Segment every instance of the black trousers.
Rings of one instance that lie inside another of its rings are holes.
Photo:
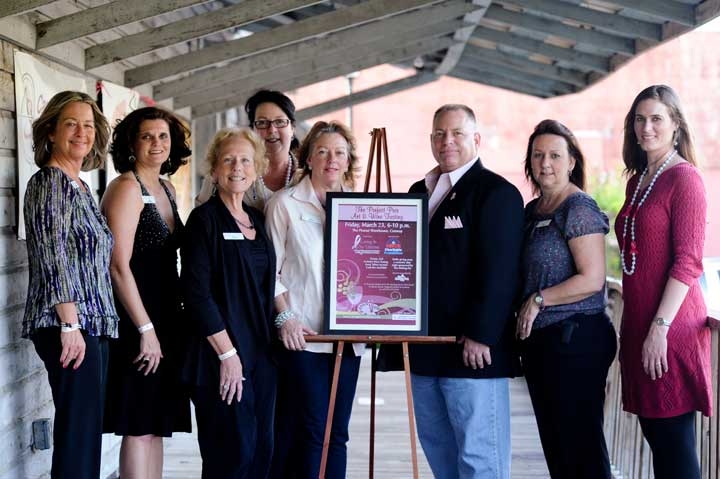
[[[655,479],[700,479],[701,475],[696,446],[695,411],[669,418],[649,418],[639,417],[640,426],[653,454],[653,467]]]
[[[277,374],[276,367],[264,352],[258,358],[253,370],[244,372],[245,378],[241,402],[234,401],[230,405],[222,401],[219,392],[219,384],[194,387],[191,395],[195,408],[199,448],[203,462],[202,471],[202,479],[264,479],[268,475],[272,457],[274,434],[273,428]]]
[[[36,351],[44,363],[52,393],[55,410],[53,429],[53,450],[51,479],[96,479],[100,476],[102,439],[102,425],[107,371],[108,343],[106,338],[89,336],[83,332],[86,348],[84,360],[77,370],[73,369],[74,361],[65,370],[59,360],[62,350],[60,339],[60,328],[40,328],[32,338]]]
[[[523,345],[523,366],[545,456],[550,474],[553,479],[611,479],[608,453],[603,430],[603,411],[607,373],[617,350],[616,333],[606,314],[593,315],[576,315],[562,322],[533,331]]]

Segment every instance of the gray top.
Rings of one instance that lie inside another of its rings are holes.
[[[109,269],[113,243],[112,235],[87,186],[83,189],[60,169],[52,167],[44,167],[30,178],[25,195],[24,210],[26,224],[29,267],[29,284],[22,333],[24,337],[30,337],[37,328],[56,327],[61,325],[54,306],[60,303],[75,302],[80,326],[91,336],[117,337],[118,318],[114,305]]]
[[[607,234],[609,230],[608,218],[599,208],[596,202],[584,192],[577,192],[568,196],[553,213],[545,214],[537,214],[536,209],[539,199],[534,199],[525,207],[525,236],[522,265],[524,282],[523,299],[538,291],[561,283],[577,273],[574,261],[568,245],[569,240],[585,235],[600,233]],[[533,329],[538,329],[563,320],[578,313],[587,314],[596,314],[603,311],[606,303],[606,288],[578,302],[546,307],[539,313],[533,324]]]

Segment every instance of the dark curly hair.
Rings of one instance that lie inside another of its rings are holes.
[[[565,139],[568,147],[568,155],[575,160],[575,165],[572,170],[569,180],[579,188],[584,191],[585,187],[585,160],[577,140],[571,130],[561,123],[555,120],[547,119],[540,122],[535,128],[528,141],[524,165],[525,177],[531,182],[534,195],[540,193],[540,185],[533,176],[532,171],[532,155],[533,143],[537,137],[546,134],[559,136]]]
[[[190,131],[175,115],[163,109],[155,107],[145,107],[133,111],[117,124],[113,133],[110,151],[116,171],[122,174],[128,171],[134,171],[135,165],[129,158],[134,155],[133,149],[142,122],[149,120],[163,120],[168,124],[171,140],[171,149],[168,160],[163,163],[159,174],[167,174],[171,175],[188,162],[187,158],[192,154],[189,143]]]
[[[296,124],[295,106],[291,99],[281,92],[273,90],[268,90],[264,89],[258,91],[249,98],[247,100],[245,104],[245,111],[248,117],[250,127],[254,129],[254,123],[256,115],[256,111],[259,105],[265,103],[272,103],[279,107],[287,116],[294,128]],[[296,150],[299,146],[299,140],[294,135],[290,145],[290,151]]]

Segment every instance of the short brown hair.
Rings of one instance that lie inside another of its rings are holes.
[[[82,170],[87,171],[97,168],[102,165],[106,155],[110,132],[108,122],[93,98],[83,92],[71,91],[63,91],[52,97],[39,117],[33,122],[32,127],[34,158],[37,167],[44,167],[51,158],[52,144],[50,137],[56,130],[58,120],[64,108],[74,102],[86,103],[91,107],[94,119],[95,135],[93,145],[87,156],[83,159]]]
[[[314,144],[321,135],[336,133],[341,135],[346,141],[348,145],[348,158],[349,162],[348,169],[344,174],[344,181],[347,186],[354,187],[355,183],[355,178],[360,169],[356,141],[354,136],[349,128],[340,122],[334,121],[327,122],[323,121],[318,121],[312,127],[305,137],[298,151],[299,172],[297,179],[298,181],[311,173],[308,163]]]
[[[533,176],[532,171],[532,155],[533,143],[537,137],[546,134],[560,136],[567,142],[569,156],[575,160],[575,164],[570,176],[570,182],[574,184],[583,191],[585,184],[585,160],[577,140],[571,130],[561,123],[555,120],[547,119],[540,122],[535,128],[528,141],[524,165],[525,177],[531,182],[534,195],[540,193],[540,185]]]

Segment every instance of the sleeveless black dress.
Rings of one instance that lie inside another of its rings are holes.
[[[161,346],[163,357],[156,372],[145,376],[132,361],[139,355],[140,335],[117,297],[115,301],[120,320],[118,341],[111,341],[104,427],[104,432],[134,436],[150,434],[158,436],[170,437],[173,432],[191,432],[189,395],[181,383],[180,377],[187,341],[188,326],[183,314],[180,300],[177,253],[183,227],[175,201],[164,183],[161,184],[170,201],[174,215],[175,229],[171,232],[145,187],[136,174],[136,179],[140,183],[144,204],[139,220],[135,236],[130,266],[144,306],[153,324]]]

